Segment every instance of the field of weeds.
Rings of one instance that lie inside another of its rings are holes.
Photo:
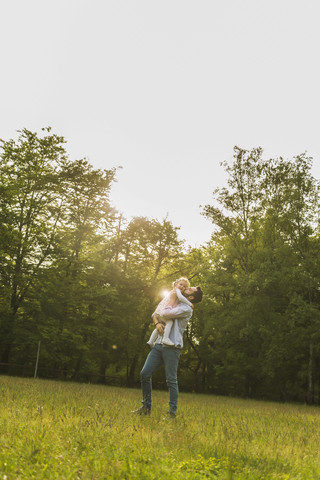
[[[6,377],[2,376],[0,380],[0,480],[41,479],[59,480],[74,479],[96,480],[101,479],[174,479],[223,479],[227,480],[276,479],[320,479],[320,408],[295,405],[270,403],[194,394],[180,394],[177,419],[164,420],[168,399],[167,392],[155,391],[153,397],[153,409],[151,416],[137,417],[129,412],[140,406],[141,395],[139,390],[92,385]]]

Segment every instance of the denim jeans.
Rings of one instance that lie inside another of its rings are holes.
[[[167,384],[169,392],[169,411],[175,415],[177,409],[178,391],[177,371],[180,354],[180,350],[176,348],[163,346],[162,344],[156,344],[150,352],[142,369],[140,374],[141,378],[142,396],[143,398],[142,403],[145,408],[151,409],[152,397],[152,375],[160,366],[164,364]]]

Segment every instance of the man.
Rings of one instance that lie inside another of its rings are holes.
[[[152,396],[152,375],[160,366],[164,364],[167,384],[169,392],[169,409],[166,418],[174,418],[176,415],[178,395],[178,390],[177,371],[181,348],[183,347],[183,333],[186,328],[188,321],[191,319],[193,311],[193,304],[198,303],[202,300],[203,293],[200,287],[187,287],[183,293],[192,305],[181,303],[174,307],[168,307],[163,310],[162,316],[168,319],[175,319],[169,337],[175,346],[171,347],[162,344],[164,329],[163,323],[159,322],[156,316],[152,317],[159,335],[155,345],[149,354],[143,367],[141,373],[142,401],[142,407],[132,412],[141,415],[145,415],[150,414],[151,410]],[[172,294],[172,300],[177,299],[175,290]]]

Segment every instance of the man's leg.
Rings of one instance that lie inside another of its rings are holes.
[[[180,349],[169,347],[163,347],[163,357],[165,368],[166,376],[166,380],[169,391],[169,414],[175,416],[177,408],[178,394],[178,387],[177,372],[180,354]]]
[[[156,344],[149,354],[143,367],[140,376],[141,380],[142,396],[142,400],[143,408],[150,410],[152,401],[152,375],[163,363],[162,352],[163,346]]]

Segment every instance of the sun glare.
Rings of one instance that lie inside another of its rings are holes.
[[[170,291],[165,289],[161,291],[161,294],[162,298],[163,298],[170,293]]]

